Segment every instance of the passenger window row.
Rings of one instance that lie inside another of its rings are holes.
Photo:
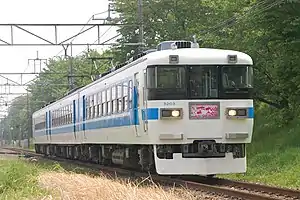
[[[107,116],[113,114],[122,113],[127,111],[132,108],[132,94],[133,84],[132,80],[128,80],[130,81],[125,81],[107,88],[104,90],[91,95],[86,98],[86,115],[87,119],[91,119],[96,118],[103,116]],[[73,108],[71,104],[65,106],[51,112],[52,123],[52,127],[55,127],[64,125],[71,124],[73,120]],[[41,116],[34,119],[34,124],[35,130],[40,130],[46,128],[45,116]],[[42,122],[35,124],[35,120],[40,118],[43,117]]]
[[[92,119],[113,114],[125,112],[132,108],[132,91],[133,85],[132,80],[129,80],[112,86],[104,90],[97,93],[91,95],[86,98],[86,118],[88,119]]]

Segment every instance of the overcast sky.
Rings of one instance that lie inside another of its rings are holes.
[[[93,14],[104,12],[108,10],[108,0],[53,0],[49,1],[33,0],[11,0],[7,1],[1,1],[0,24],[19,23],[25,23],[29,24],[44,23],[48,24],[55,23],[64,23],[85,24]],[[28,59],[32,59],[36,58],[36,52],[39,51],[39,57],[47,59],[56,55],[63,49],[59,46],[51,46],[43,47],[39,46],[23,47],[16,46],[12,47],[0,46],[0,72],[4,73],[15,72],[33,72],[34,63],[32,62],[28,63]],[[40,42],[40,40],[21,31],[14,28],[14,42],[19,43],[31,42],[36,43]],[[26,27],[31,31],[49,40],[54,41],[54,30],[50,28],[49,29],[34,27]],[[97,38],[97,29],[96,29],[76,38],[73,42],[88,43],[93,43]],[[82,27],[75,27],[77,28],[58,29],[58,34],[59,40],[63,40],[79,32]],[[109,28],[109,30],[101,39],[102,42],[116,35],[116,27],[111,27],[102,27],[100,29],[101,35]],[[6,28],[0,27],[0,39],[10,42],[10,28]],[[86,46],[81,46],[77,47],[73,47],[73,55],[75,55],[86,49]],[[25,90],[19,87],[9,89],[12,92],[24,92]],[[6,77],[14,80],[15,81],[20,81],[20,76],[11,75]],[[33,78],[33,76],[23,77],[25,82]],[[102,18],[107,17],[107,13],[96,16]],[[0,86],[0,93],[5,92],[5,87]],[[1,77],[0,84],[3,84],[7,81]],[[7,95],[1,95],[6,99],[7,99]],[[64,55],[63,51],[58,55]],[[97,23],[91,20],[90,23]],[[9,96],[10,100],[14,96]],[[103,47],[96,48],[101,50]]]

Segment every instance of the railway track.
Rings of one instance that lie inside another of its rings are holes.
[[[210,178],[199,176],[191,176],[169,177],[157,175],[151,175],[152,180],[157,183],[174,186],[183,186],[194,191],[201,191],[208,192],[237,199],[270,200],[291,200],[300,199],[300,191],[290,189],[282,188],[250,183],[218,178]],[[15,148],[5,148],[5,149],[17,152],[21,154],[26,154],[31,156],[42,157],[53,160],[64,162],[70,162],[70,161],[74,164],[91,169],[96,170],[100,170],[107,173],[116,173],[120,175],[127,176],[144,177],[148,177],[148,174],[119,168],[102,166],[98,164],[84,162],[82,161],[72,160],[56,157],[45,157],[44,155],[38,154],[32,151],[23,149]]]

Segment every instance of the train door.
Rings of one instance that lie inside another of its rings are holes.
[[[83,95],[83,99],[81,100],[83,100],[83,104],[81,105],[83,105],[82,110],[83,108],[83,112],[81,113],[83,113],[82,124],[83,135],[83,139],[86,139],[85,130],[86,132],[86,97],[87,96]]]
[[[146,131],[145,126],[145,122],[142,117],[142,111],[145,107],[144,106],[144,93],[143,74],[141,77],[139,72],[138,74],[138,72],[134,74],[134,78],[133,97],[133,106],[134,116],[135,132],[137,137],[141,136],[141,133],[145,133]]]
[[[77,140],[76,133],[76,100],[73,100],[73,109],[72,107],[73,111],[73,128],[74,140],[76,141]]]

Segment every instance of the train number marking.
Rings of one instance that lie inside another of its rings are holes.
[[[175,106],[175,102],[164,102],[164,106]]]

